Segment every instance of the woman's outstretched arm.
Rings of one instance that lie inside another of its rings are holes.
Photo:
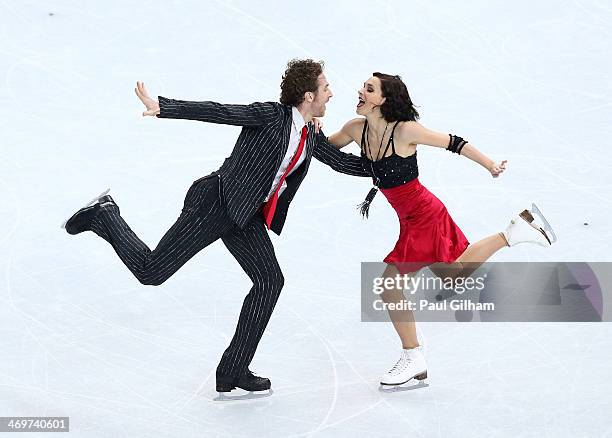
[[[459,137],[434,131],[427,128],[415,121],[409,121],[402,124],[399,129],[402,142],[427,145],[447,149],[466,157],[479,164],[489,171],[493,177],[497,177],[505,170],[507,161],[508,160],[504,160],[500,163],[496,163],[472,145]]]
[[[360,126],[362,127],[363,119],[357,118],[351,120],[344,125],[341,130],[333,134],[328,137],[328,142],[332,145],[338,149],[340,149],[348,145],[354,141],[358,142],[356,136]],[[316,120],[315,124],[317,121],[320,125],[320,121]]]

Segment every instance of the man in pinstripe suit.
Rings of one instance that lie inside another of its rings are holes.
[[[200,250],[220,238],[253,282],[253,286],[244,301],[235,333],[217,368],[217,391],[226,392],[238,387],[251,391],[270,389],[270,380],[253,375],[248,368],[283,287],[284,279],[266,228],[280,235],[291,202],[307,172],[313,156],[339,172],[356,176],[368,176],[359,157],[341,152],[329,143],[321,131],[316,133],[311,122],[313,117],[322,117],[332,93],[323,71],[323,63],[310,60],[292,60],[287,66],[281,85],[281,102],[258,102],[247,105],[228,105],[207,101],[199,102],[175,100],[159,96],[158,101],[150,98],[143,83],[137,83],[136,93],[147,108],[143,115],[164,118],[186,119],[241,126],[242,130],[231,154],[217,171],[195,181],[188,190],[180,217],[163,237],[155,249],[151,250],[135,234],[120,215],[119,208],[109,195],[101,196],[88,206],[77,211],[65,224],[69,234],[92,231],[110,243],[123,262],[142,284],[160,285]]]

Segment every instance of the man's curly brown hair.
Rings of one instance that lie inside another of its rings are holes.
[[[311,59],[294,59],[288,62],[286,69],[282,78],[280,102],[286,105],[297,106],[304,101],[304,95],[307,91],[316,93],[318,86],[317,78],[323,71],[324,64],[323,61],[314,61]]]

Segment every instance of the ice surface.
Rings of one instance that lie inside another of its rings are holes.
[[[399,358],[399,344],[390,324],[360,322],[359,262],[381,260],[394,245],[398,230],[396,215],[380,194],[374,201],[369,221],[362,221],[355,208],[369,190],[369,181],[340,175],[315,162],[292,206],[282,237],[273,239],[287,282],[251,368],[273,380],[274,395],[254,400],[215,401],[214,370],[231,336],[249,280],[219,241],[199,254],[165,284],[155,288],[139,285],[105,242],[91,234],[68,236],[58,225],[95,194],[109,187],[128,223],[152,247],[178,215],[191,181],[216,169],[231,150],[239,131],[236,127],[140,117],[143,109],[132,89],[142,79],[152,93],[175,98],[240,103],[277,99],[284,64],[293,57],[323,58],[333,93],[324,122],[328,135],[354,116],[357,89],[375,70],[402,75],[427,127],[460,135],[495,159],[508,159],[508,172],[495,180],[471,161],[427,146],[419,146],[421,181],[444,202],[471,242],[503,228],[512,215],[536,202],[554,226],[560,240],[550,249],[526,246],[500,251],[493,260],[610,261],[612,73],[610,57],[612,6],[604,1],[518,1],[300,2],[24,1],[8,0],[0,2],[0,197],[0,416],[69,416],[74,437],[319,436],[517,437],[604,436],[612,433],[609,414],[612,410],[612,327],[605,323],[528,324],[514,323],[460,324],[427,323],[419,325],[429,361],[429,387],[391,393],[378,391],[378,377]]]

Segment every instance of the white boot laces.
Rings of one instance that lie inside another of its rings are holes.
[[[403,351],[402,355],[395,365],[394,365],[388,373],[392,375],[400,373],[408,367],[412,361],[411,357]]]

